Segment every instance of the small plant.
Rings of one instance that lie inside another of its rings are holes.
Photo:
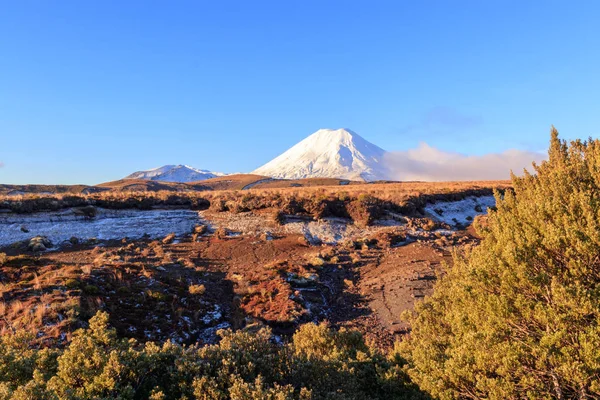
[[[175,233],[169,233],[164,239],[163,237],[162,243],[165,244],[169,244],[173,243],[174,240],[176,236]]]
[[[358,195],[357,200],[360,202],[365,203],[372,202],[374,199],[370,194],[366,193],[362,193]]]
[[[89,295],[95,295],[100,293],[100,289],[97,286],[93,285],[86,285],[84,288],[84,292]]]
[[[210,209],[216,212],[224,212],[229,210],[225,201],[221,199],[218,199],[211,202]]]
[[[334,255],[335,257],[335,249],[331,247],[327,247],[325,248],[319,252],[319,257],[325,260],[330,260]]]
[[[341,201],[345,202],[350,200],[350,195],[347,191],[343,191],[338,194],[338,199]]]
[[[149,298],[155,299],[155,300],[163,302],[167,300],[168,298],[168,296],[164,293],[159,291],[153,290],[147,290],[146,293],[147,294]]]
[[[80,285],[80,282],[76,279],[70,278],[65,281],[65,287],[67,287],[69,289],[79,289]]]
[[[326,261],[322,258],[320,256],[316,256],[311,259],[310,262],[311,265],[317,267],[321,267],[325,265],[326,263]]]
[[[282,210],[278,210],[274,212],[273,216],[273,220],[276,224],[281,225],[283,225],[285,222],[285,214]]]
[[[132,292],[131,291],[127,286],[121,286],[117,289],[117,293],[121,295],[128,295]]]
[[[205,286],[202,284],[193,284],[189,286],[188,290],[191,295],[196,295],[200,296],[204,294],[206,290]]]
[[[207,231],[207,226],[205,225],[196,225],[194,228],[193,233],[198,235],[202,235],[206,233]]]
[[[224,227],[219,227],[215,232],[215,236],[220,239],[224,239],[228,237],[229,233],[229,231]]]
[[[426,219],[423,224],[423,230],[427,231],[431,231],[435,229],[437,225],[434,221],[430,219]]]

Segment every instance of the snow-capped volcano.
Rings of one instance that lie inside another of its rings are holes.
[[[321,177],[328,177],[367,181],[384,180],[388,177],[387,169],[383,165],[384,150],[364,139],[359,135],[347,129],[320,129],[268,163],[253,171],[254,174],[269,176],[274,178],[295,179]]]
[[[143,171],[139,171],[129,175],[124,179],[139,179],[172,182],[190,182],[203,180],[225,175],[222,173],[198,169],[185,165],[165,165],[165,166]]]

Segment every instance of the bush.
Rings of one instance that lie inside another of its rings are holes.
[[[65,281],[65,287],[69,289],[79,289],[81,285],[81,283],[79,280],[72,278],[70,278]]]
[[[100,293],[101,292],[99,287],[95,285],[91,285],[90,283],[90,285],[86,285],[83,290],[86,294],[91,295],[95,295]]]
[[[506,191],[504,198],[496,194],[497,210],[490,212],[484,229],[479,232],[483,237],[482,244],[467,254],[455,254],[453,266],[445,277],[439,281],[432,297],[417,306],[412,322],[413,330],[409,339],[400,346],[409,363],[408,372],[417,383],[434,397],[443,399],[484,398],[496,399],[517,398],[541,399],[592,398],[600,392],[600,251],[600,140],[574,141],[569,145],[559,139],[553,128],[548,161],[534,167],[536,173],[512,178],[515,191]]]
[[[276,210],[273,214],[272,216],[272,220],[278,225],[284,225],[286,220],[286,216],[284,212],[280,210]]]
[[[272,341],[270,329],[262,329],[255,333],[243,331],[218,331],[222,338],[219,344],[201,347],[197,345],[187,347],[168,342],[158,345],[151,342],[141,345],[134,340],[119,339],[114,329],[108,326],[109,315],[100,311],[89,322],[89,328],[76,331],[72,340],[65,349],[41,350],[31,345],[35,337],[28,333],[8,334],[0,337],[0,399],[10,399],[243,399],[415,399],[424,398],[402,371],[401,359],[396,355],[387,357],[367,346],[359,333],[342,330],[337,333],[324,325],[306,324],[298,330],[290,344],[278,345]]]

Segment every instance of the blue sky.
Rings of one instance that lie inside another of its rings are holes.
[[[318,129],[348,127],[386,150],[404,151],[424,142],[441,150],[477,155],[509,149],[545,150],[551,123],[567,138],[598,136],[600,123],[600,1],[232,1],[54,1],[0,0],[0,163],[0,183],[96,183],[120,178],[134,171],[176,162],[224,172],[251,171]]]

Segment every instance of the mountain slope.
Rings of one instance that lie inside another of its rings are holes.
[[[201,170],[185,165],[166,165],[161,167],[143,171],[139,171],[129,175],[124,179],[133,179],[152,180],[170,182],[192,182],[223,176],[224,174],[205,170]]]
[[[347,129],[320,129],[268,163],[252,172],[256,174],[285,179],[297,179],[322,177],[369,181],[384,180],[388,178],[388,173],[382,162],[385,151],[377,146],[367,141],[357,134]]]

